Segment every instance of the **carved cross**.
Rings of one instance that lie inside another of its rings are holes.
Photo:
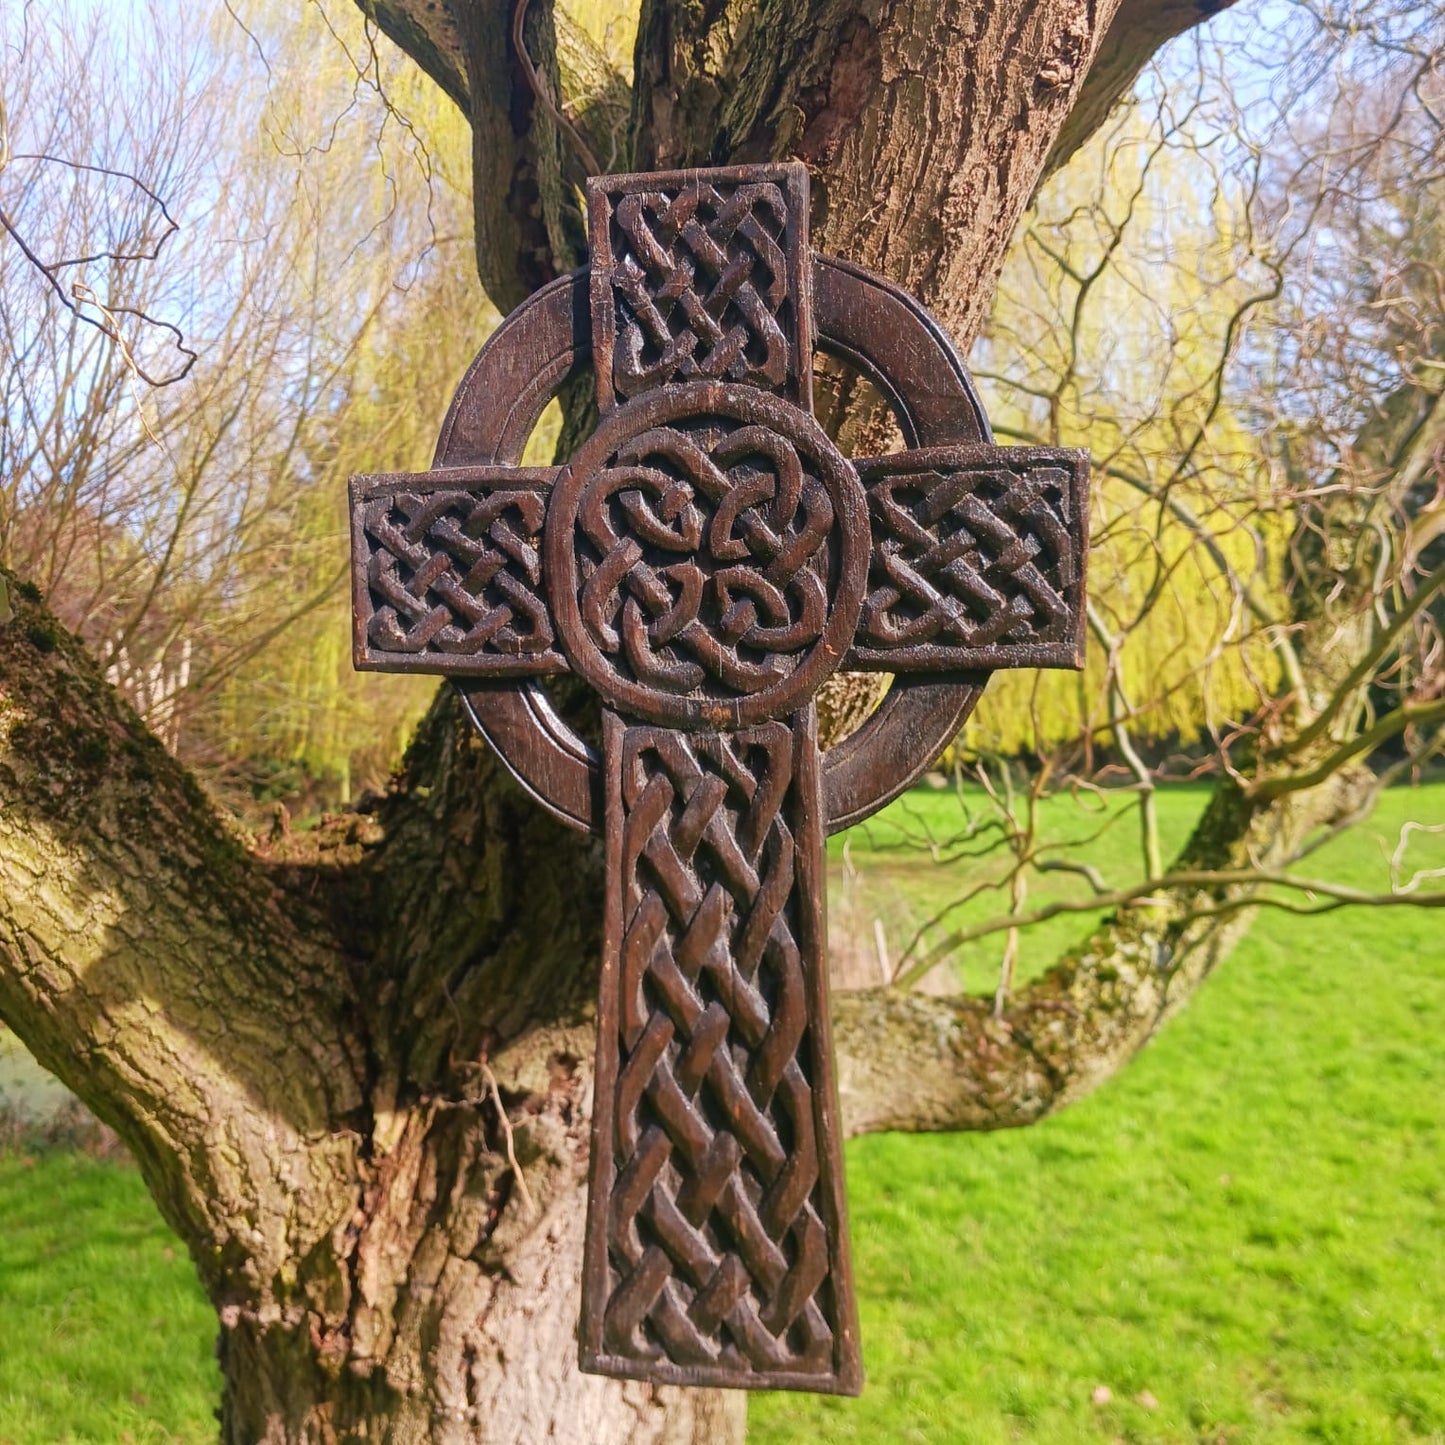
[[[1087,511],[1085,456],[1072,450],[996,447],[964,366],[936,321],[885,279],[809,250],[807,169],[791,164],[597,178],[588,185],[591,269],[543,288],[504,322],[461,383],[429,473],[352,479],[356,666],[439,673],[459,680],[474,720],[520,781],[562,819],[605,834],[607,887],[581,1331],[583,1369],[671,1383],[858,1392],[861,1375],[827,999],[823,837],[875,811],[917,777],[956,734],[994,668],[1080,666]],[[815,350],[838,356],[873,382],[894,410],[909,450],[850,462],[810,414]],[[591,359],[601,420],[565,468],[514,465],[547,400]],[[814,694],[835,668],[895,673],[885,702],[858,732],[825,755],[816,744]],[[569,670],[587,680],[604,701],[600,754],[553,710],[540,679]]]

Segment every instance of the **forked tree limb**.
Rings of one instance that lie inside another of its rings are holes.
[[[642,0],[630,162],[640,168],[794,155],[809,161],[827,198],[819,236],[828,247],[878,268],[922,295],[967,340],[983,315],[1012,225],[998,245],[976,246],[976,233],[1008,196],[1027,197],[1099,128],[1161,46],[1233,3],[1057,0],[983,10],[962,0],[861,4],[854,0],[803,0],[765,21],[747,25],[731,8]],[[478,271],[496,306],[506,312],[540,281],[538,244],[518,213],[515,187],[535,164],[524,72],[508,59],[512,5],[443,0],[356,0],[363,12],[457,103],[474,127]],[[941,66],[936,58],[970,50],[988,57],[996,73],[981,87],[967,65]],[[923,86],[937,112],[931,134],[919,132],[917,113]],[[554,22],[570,37],[566,50],[592,49],[559,9]],[[1003,108],[989,106],[989,89],[1010,96]],[[623,90],[620,76],[604,87],[614,99]]]
[[[101,676],[95,661],[13,579],[8,589],[14,616],[0,628],[0,1013],[36,1055],[120,1133],[136,1155],[167,1219],[190,1241],[208,1286],[221,1289],[237,1229],[248,1232],[250,1268],[262,1279],[315,1248],[321,1221],[345,1207],[354,1189],[360,1133],[344,1127],[364,1106],[365,1045],[353,1018],[354,985],[345,959],[316,916],[288,907],[243,839]]]

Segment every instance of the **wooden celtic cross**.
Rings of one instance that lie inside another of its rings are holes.
[[[923,308],[882,278],[808,249],[808,173],[797,164],[598,178],[588,186],[592,266],[542,289],[508,318],[474,361],[451,406],[430,472],[352,479],[356,666],[456,677],[474,721],[523,785],[563,820],[605,834],[607,887],[581,1325],[581,1364],[590,1371],[676,1383],[857,1392],[861,1376],[827,1000],[823,837],[866,816],[906,788],[956,734],[994,668],[1080,665],[1086,540],[1086,460],[1073,450],[995,447],[963,362]],[[909,450],[850,462],[810,414],[816,351],[840,358],[875,384],[892,408]],[[591,360],[601,421],[564,468],[517,466],[526,439],[558,386]],[[826,754],[816,744],[814,695],[835,668],[895,673],[893,686],[866,725]],[[600,754],[552,707],[541,679],[571,670],[603,700]]]

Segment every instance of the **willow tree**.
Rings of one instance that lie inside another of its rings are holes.
[[[579,1374],[575,1349],[602,867],[594,844],[553,822],[509,781],[443,689],[385,800],[308,833],[253,843],[221,817],[24,582],[11,579],[0,634],[0,1017],[129,1144],[165,1217],[186,1241],[219,1317],[225,1441],[723,1442],[742,1438],[742,1401],[715,1393],[619,1383]],[[1161,44],[1199,21],[1210,7],[1140,0],[901,0],[750,3],[644,0],[630,80],[539,3],[522,26],[525,63],[501,7],[450,0],[362,0],[363,9],[464,111],[473,129],[477,267],[499,310],[583,259],[574,183],[594,155],[619,170],[799,156],[814,172],[817,245],[883,271],[924,298],[966,348],[986,315],[1009,241],[1035,187],[1090,136]],[[1363,729],[1358,697],[1420,605],[1341,613],[1343,592],[1381,569],[1362,542],[1341,589],[1301,594],[1291,638],[1300,680],[1272,734],[1221,781],[1193,839],[1141,909],[1123,906],[1054,969],[1004,1002],[858,991],[835,1001],[844,1115],[849,1131],[1026,1125],[1077,1097],[1131,1055],[1240,934],[1247,900],[1309,830],[1359,801],[1352,761],[1394,731],[1439,719],[1440,705],[1407,700]],[[1379,474],[1418,481],[1422,446],[1439,444],[1439,396],[1416,387],[1372,433]]]
[[[395,726],[375,727],[376,696],[338,687],[348,637],[345,558],[332,539],[346,511],[334,470],[422,464],[485,307],[469,259],[466,125],[443,95],[398,55],[385,75],[388,102],[407,111],[407,130],[366,93],[345,113],[334,100],[356,76],[314,6],[243,35],[152,0],[123,10],[59,2],[12,37],[0,98],[0,562],[41,588],[56,618],[85,641],[111,679],[174,753],[201,767],[227,761],[251,773],[297,756],[314,776],[358,764],[384,781],[404,731],[427,707],[426,689],[384,695]],[[365,245],[326,247],[360,215],[373,226]],[[359,735],[373,738],[374,766],[350,743]],[[242,65],[253,45],[266,47],[266,68]]]

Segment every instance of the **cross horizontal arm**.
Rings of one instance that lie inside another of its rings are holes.
[[[1083,665],[1088,466],[1086,453],[1070,449],[971,445],[901,452],[855,462],[868,498],[872,545],[867,593],[854,644],[843,668],[901,673],[948,673],[1023,667],[1077,668]]]
[[[354,663],[357,669],[418,672],[471,677],[520,678],[566,671],[566,661],[558,648],[542,584],[540,549],[548,495],[559,472],[555,468],[468,467],[440,469],[418,474],[397,473],[354,476],[350,483],[353,566]]]

